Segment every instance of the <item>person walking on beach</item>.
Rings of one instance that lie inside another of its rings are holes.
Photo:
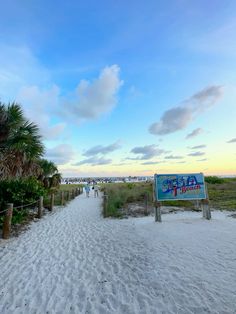
[[[98,193],[99,187],[96,183],[94,186],[94,197],[98,197],[99,196]]]
[[[90,187],[88,183],[85,187],[86,195],[86,197],[89,197]]]

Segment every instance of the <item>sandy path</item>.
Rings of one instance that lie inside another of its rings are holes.
[[[1,242],[0,249],[0,314],[21,313],[96,313],[207,313],[236,313],[236,230],[236,219],[214,221],[207,224],[199,218],[191,217],[187,221],[182,216],[177,223],[172,221],[176,215],[170,215],[170,220],[160,226],[154,223],[152,218],[120,220],[104,219],[100,216],[101,199],[87,198],[82,195],[69,203],[67,207],[56,211],[51,215],[32,225],[30,229],[18,238],[5,242]],[[218,231],[219,227],[223,235],[224,245]],[[208,229],[209,239],[203,231]],[[221,242],[217,245],[215,238]]]

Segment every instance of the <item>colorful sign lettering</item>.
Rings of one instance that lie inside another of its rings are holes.
[[[204,175],[201,173],[194,173],[192,174],[161,174],[163,175],[156,174],[154,178],[155,186],[155,193],[157,201],[174,200],[190,200],[207,199],[204,179]]]

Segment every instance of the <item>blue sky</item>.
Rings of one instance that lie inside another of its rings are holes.
[[[1,3],[0,38],[0,100],[6,102],[16,100],[21,103],[28,118],[39,124],[47,150],[46,156],[57,163],[61,172],[66,176],[135,175],[150,175],[156,172],[190,172],[201,171],[207,174],[236,174],[236,128],[235,124],[236,108],[235,100],[236,92],[236,43],[235,39],[236,27],[236,1],[196,1],[178,0],[172,1],[116,1],[15,1]]]

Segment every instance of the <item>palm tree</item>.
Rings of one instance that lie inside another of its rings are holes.
[[[62,177],[61,173],[58,173],[54,174],[51,178],[50,183],[51,187],[57,187],[55,188],[59,187],[60,183],[61,183]]]
[[[7,105],[0,103],[0,178],[5,179],[23,177],[34,175],[38,176],[41,170],[37,162],[37,160],[44,154],[44,149],[39,132],[38,126],[31,122],[27,121],[19,104],[15,103]]]
[[[24,117],[23,112],[20,106],[15,103],[10,104],[7,106],[4,104],[0,102],[0,148],[4,142],[5,141],[6,141],[9,135],[11,129],[16,129],[21,125],[23,124],[25,120]]]
[[[42,170],[42,171],[39,177],[37,178],[41,181],[42,181],[46,189],[47,188],[58,187],[61,182],[62,177],[61,176],[60,172],[59,174],[58,171],[57,166],[51,161],[49,161],[45,159],[40,159],[38,162],[39,165]]]

